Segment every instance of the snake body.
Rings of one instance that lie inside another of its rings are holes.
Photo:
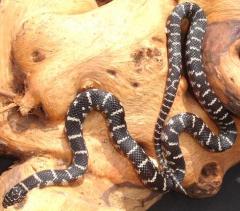
[[[185,193],[185,189],[181,186],[185,173],[185,162],[179,144],[179,134],[184,131],[195,137],[201,145],[212,151],[221,152],[231,147],[235,141],[237,133],[235,123],[228,111],[214,93],[207,81],[202,65],[202,57],[201,55],[202,43],[206,25],[206,19],[202,9],[195,4],[189,3],[184,3],[177,6],[173,11],[170,17],[168,27],[169,76],[167,80],[164,98],[157,121],[154,136],[156,153],[162,168],[161,171],[157,166],[131,136],[128,131],[124,116],[124,109],[117,98],[110,93],[99,89],[90,89],[78,94],[69,108],[65,123],[66,132],[72,152],[73,156],[71,165],[66,170],[46,170],[36,173],[17,184],[6,193],[3,202],[3,206],[6,207],[22,201],[28,192],[35,187],[41,187],[66,183],[81,178],[87,168],[88,162],[88,154],[82,132],[82,126],[85,118],[93,109],[103,113],[108,121],[109,129],[113,142],[131,162],[139,177],[144,184],[149,188],[163,192],[173,189],[178,189]],[[174,100],[182,72],[181,33],[180,25],[183,18],[188,18],[191,24],[187,38],[185,58],[187,65],[189,79],[194,93],[196,97],[202,106],[219,127],[220,131],[218,136],[213,133],[200,118],[193,114],[189,113],[182,113],[173,117],[169,120],[168,124],[164,126],[165,120],[169,112]]]
[[[203,68],[202,55],[202,45],[207,23],[207,20],[202,9],[198,5],[186,2],[182,4],[177,5],[171,15],[167,24],[169,68],[169,73],[164,94],[165,93],[160,111],[155,128],[154,137],[156,153],[160,162],[164,169],[174,169],[173,174],[177,181],[182,181],[185,173],[185,164],[179,145],[179,134],[184,131],[188,133],[198,140],[201,145],[210,150],[216,152],[220,152],[230,148],[235,142],[237,134],[235,123],[229,112],[224,106],[211,88]],[[177,115],[170,119],[165,128],[164,123],[172,106],[177,90],[182,72],[182,60],[186,61],[187,72],[191,87],[196,98],[202,107],[215,122],[219,129],[219,136],[215,135],[199,117],[190,113],[182,113]],[[189,31],[188,31],[185,48],[185,57],[182,59],[181,39],[181,22],[183,18],[187,18],[190,23]]]

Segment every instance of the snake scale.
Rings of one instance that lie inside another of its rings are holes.
[[[156,152],[161,168],[160,170],[131,136],[128,131],[124,116],[124,109],[117,98],[110,93],[99,89],[90,89],[78,94],[74,101],[70,106],[66,118],[65,124],[66,132],[73,155],[72,163],[66,170],[45,170],[36,173],[17,184],[6,193],[3,202],[3,207],[7,207],[22,201],[30,190],[36,187],[41,187],[66,183],[81,178],[87,168],[88,162],[88,154],[82,132],[82,126],[85,118],[93,109],[103,113],[108,121],[109,129],[114,144],[125,154],[132,164],[142,182],[149,188],[163,192],[173,189],[177,189],[186,193],[181,184],[185,174],[185,164],[182,152],[179,146],[179,134],[184,131],[188,133],[198,140],[200,144],[211,151],[220,152],[229,148],[234,144],[237,134],[235,123],[228,111],[217,97],[208,82],[205,74],[203,70],[201,51],[207,20],[202,9],[196,4],[186,2],[176,6],[171,15],[167,24],[169,73],[166,85],[164,97],[155,128],[154,139]],[[215,135],[200,118],[193,114],[189,113],[182,113],[171,118],[168,123],[164,125],[165,120],[169,112],[175,98],[182,72],[181,25],[183,18],[187,18],[190,22],[190,26],[187,37],[184,59],[186,62],[188,77],[193,91],[196,98],[204,109],[215,122],[219,128],[219,135]]]

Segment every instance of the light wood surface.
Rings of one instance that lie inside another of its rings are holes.
[[[0,147],[1,154],[13,154],[21,160],[0,176],[0,200],[12,186],[36,171],[52,168],[64,168],[71,162],[71,154],[64,132],[64,119],[69,105],[79,91],[94,87],[110,91],[120,99],[126,111],[126,119],[130,133],[137,140],[150,156],[155,157],[152,136],[162,99],[167,75],[167,56],[165,26],[167,18],[177,2],[168,0],[115,0],[105,5],[103,0],[98,2],[99,8],[94,0],[55,0],[51,1],[23,0],[1,0],[0,7],[0,91],[1,96]],[[24,202],[6,210],[50,210],[145,210],[161,197],[160,193],[150,191],[141,184],[129,161],[115,149],[111,143],[105,121],[102,115],[93,111],[84,122],[84,135],[89,153],[89,168],[83,179],[65,187],[50,187],[32,190]],[[208,76],[213,87],[219,96],[237,116],[240,110],[239,66],[240,6],[234,0],[210,1],[196,1],[206,12],[209,22],[204,44],[204,62]],[[210,197],[218,192],[225,172],[240,160],[240,146],[239,141],[229,150],[223,153],[211,153],[199,146],[195,140],[186,134],[181,134],[181,146],[187,166],[184,184],[192,197]],[[183,76],[170,116],[186,111],[194,113],[203,118],[210,128],[217,132],[216,126],[198,104],[188,89],[187,81]],[[240,119],[236,117],[238,129],[240,129]]]

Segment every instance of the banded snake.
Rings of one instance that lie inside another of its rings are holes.
[[[187,193],[181,184],[185,174],[185,162],[179,144],[179,133],[186,132],[193,136],[204,147],[215,152],[221,152],[229,148],[234,144],[237,135],[235,123],[229,112],[224,106],[215,94],[207,80],[206,75],[203,69],[201,51],[207,20],[202,9],[198,5],[186,2],[182,4],[177,5],[173,11],[167,24],[169,73],[166,85],[164,97],[156,125],[154,135],[155,150],[160,164],[162,168],[158,168],[145,152],[131,136],[128,131],[124,116],[124,109],[117,98],[110,93],[99,89],[90,89],[78,94],[71,105],[67,114],[65,123],[66,131],[70,146],[72,150],[73,157],[71,165],[66,170],[46,170],[36,173],[17,184],[6,193],[3,202],[3,207],[10,206],[23,200],[27,193],[32,189],[36,187],[41,187],[69,182],[77,179],[81,177],[87,169],[88,161],[88,154],[82,132],[82,126],[87,114],[94,109],[103,113],[108,121],[109,125],[109,129],[114,144],[128,157],[142,182],[149,188],[162,192],[172,189],[177,189],[185,193]],[[219,128],[219,135],[215,135],[207,126],[202,119],[191,113],[182,113],[172,117],[166,125],[164,124],[175,98],[181,76],[183,71],[182,64],[181,29],[181,23],[184,18],[188,18],[190,22],[190,27],[187,36],[184,58],[186,62],[188,77],[194,94],[201,105],[209,115],[216,123]]]

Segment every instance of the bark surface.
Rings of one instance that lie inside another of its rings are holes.
[[[55,168],[65,168],[71,162],[71,154],[64,130],[64,119],[69,105],[79,91],[94,87],[110,91],[120,99],[126,111],[126,119],[130,133],[137,140],[150,156],[154,157],[153,132],[162,99],[168,70],[165,27],[167,18],[176,4],[181,2],[166,0],[115,0],[111,1],[77,0],[41,0],[1,0],[0,5],[0,106],[0,153],[17,156],[20,160],[0,177],[0,200],[11,187],[33,173],[44,169]],[[84,134],[89,154],[89,167],[84,179],[63,187],[49,187],[32,190],[23,203],[9,208],[6,210],[77,210],[123,210],[145,210],[160,198],[161,194],[146,189],[140,182],[129,161],[115,149],[111,142],[103,115],[93,111],[84,122]],[[228,108],[235,114],[238,130],[240,130],[240,84],[239,70],[240,64],[240,19],[240,4],[232,0],[212,1],[200,0],[195,2],[202,6],[208,18],[208,26],[205,38],[203,55],[207,74],[213,88]],[[228,169],[240,161],[240,137],[231,149],[222,153],[212,153],[205,150],[192,138],[186,134],[181,134],[181,146],[187,166],[184,186],[192,197],[209,197],[217,193],[221,186],[223,176]],[[198,104],[189,90],[187,80],[183,76],[170,116],[183,112],[192,112],[203,118],[210,128],[217,132],[216,126]]]

